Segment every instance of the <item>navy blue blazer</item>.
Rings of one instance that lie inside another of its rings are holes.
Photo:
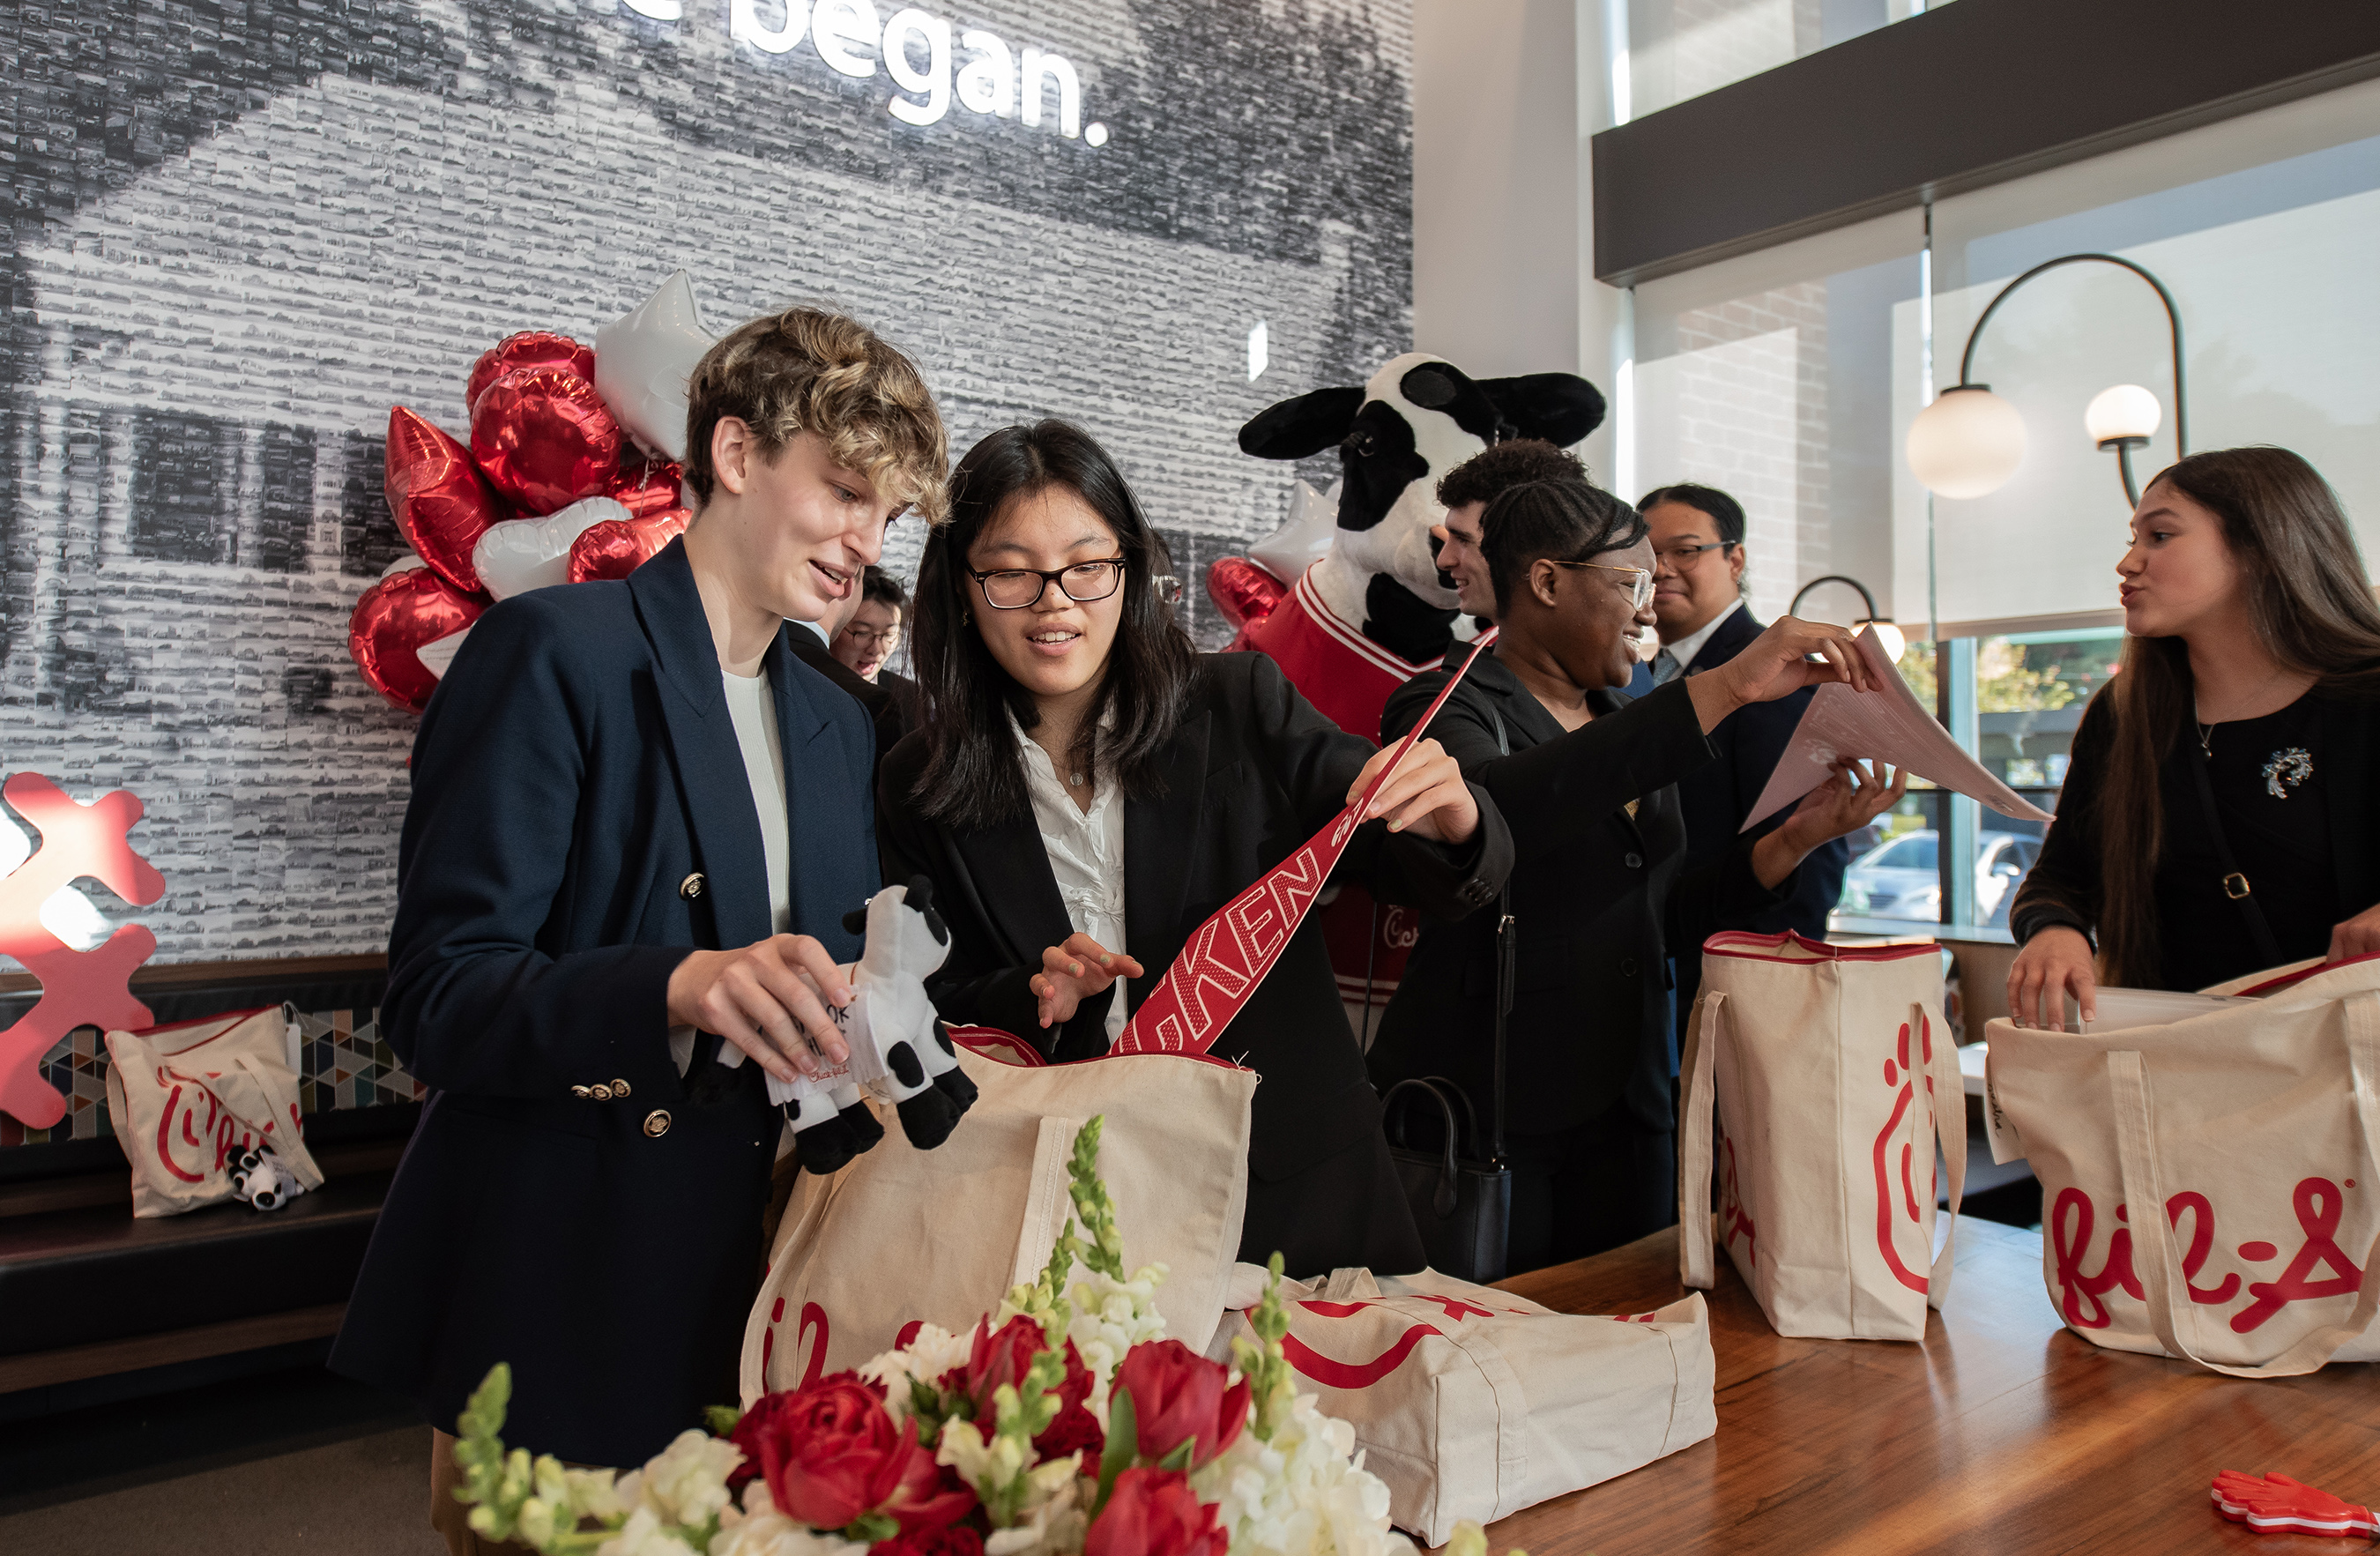
[[[1783,699],[1742,707],[1721,722],[1708,736],[1718,760],[1678,779],[1678,793],[1686,829],[1688,868],[1713,862],[1728,854],[1815,692],[1806,687]],[[1828,916],[1839,900],[1850,854],[1848,839],[1837,838],[1819,846],[1802,861],[1780,902],[1716,928],[1773,934],[1789,929],[1816,941],[1825,939]],[[1701,674],[1728,663],[1766,630],[1746,606],[1730,615],[1703,645],[1686,674]],[[1678,1009],[1682,1016],[1699,983],[1699,947],[1678,946]],[[1755,839],[1782,823],[1792,810],[1787,806],[1752,831]]]
[[[743,1328],[764,1255],[759,1234],[780,1124],[757,1065],[721,1068],[710,1037],[682,1080],[667,1051],[666,981],[690,949],[748,945],[771,929],[762,840],[711,638],[682,543],[674,542],[625,580],[549,588],[500,602],[480,619],[428,707],[415,743],[381,1027],[407,1069],[433,1089],[385,1203],[329,1365],[335,1371],[413,1398],[445,1430],[492,1363],[510,1362],[515,1381],[506,1441],[572,1461],[631,1466],[656,1452],[710,1404],[734,1402]],[[878,887],[871,802],[872,731],[858,704],[793,657],[783,629],[765,658],[783,749],[794,928],[845,960],[861,949],[840,919]]]

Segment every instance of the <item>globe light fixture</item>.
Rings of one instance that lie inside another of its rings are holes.
[[[1890,661],[1897,664],[1906,649],[1906,637],[1896,624],[1879,616],[1872,591],[1856,578],[1841,575],[1825,575],[1812,579],[1803,585],[1793,597],[1787,614],[1798,615],[1802,602],[1814,590],[1826,584],[1841,584],[1856,591],[1862,599],[1867,614],[1851,623],[1855,633],[1862,627],[1873,627],[1882,648]]]
[[[2133,505],[2138,506],[2139,496],[2131,463],[2131,452],[2145,447],[2162,421],[2162,407],[2154,394],[2140,385],[2118,384],[2103,391],[2090,402],[2084,413],[2085,430],[2100,450],[2117,452],[2121,478]]]
[[[2023,423],[2015,409],[1972,379],[1974,356],[1984,328],[2002,303],[2022,285],[2046,271],[2077,262],[2107,262],[2135,274],[2154,288],[2168,317],[2175,398],[2175,437],[2178,456],[2188,455],[2182,334],[2177,307],[2170,293],[2156,276],[2131,261],[2105,253],[2076,253],[2047,261],[2022,273],[1995,296],[1971,329],[1961,360],[1960,383],[1947,388],[1913,420],[1905,443],[1905,455],[1914,476],[1936,495],[1961,499],[1981,497],[2001,487],[2022,463],[2025,448]],[[2085,413],[2085,427],[2099,448],[2118,454],[2119,474],[2131,505],[2137,506],[2138,494],[2130,463],[2131,453],[2146,444],[2162,421],[2162,409],[2154,394],[2139,385],[2112,386],[2094,398]]]
[[[1912,470],[1925,486],[1938,495],[1958,499],[1980,498],[2002,487],[2020,467],[2026,449],[2026,432],[2022,418],[2013,406],[1990,392],[1988,385],[1964,383],[1946,390],[1912,421],[1905,441],[1905,453]]]

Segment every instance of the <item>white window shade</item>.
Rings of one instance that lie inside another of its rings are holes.
[[[2023,268],[2065,252],[2109,251],[2145,266],[2164,282],[2180,309],[2187,353],[2189,435],[2192,452],[2270,443],[2301,453],[2337,489],[2367,559],[2380,553],[2380,321],[2371,256],[2380,251],[2380,139],[2314,151],[2275,131],[2320,122],[2330,139],[2373,132],[2376,97],[2362,88],[2171,140],[2207,146],[2197,185],[2173,177],[2186,146],[2160,143],[1936,207],[1937,275],[1964,273],[1968,283],[1933,296],[1935,386],[1957,383],[1961,352],[1979,313]],[[2167,317],[2151,288],[2118,266],[2081,262],[2030,280],[1994,314],[1977,346],[1972,376],[2018,409],[2027,427],[2025,458],[2005,485],[1981,499],[1932,498],[1935,610],[1946,637],[2118,621],[2115,565],[2127,545],[2130,514],[2113,453],[2100,453],[2083,425],[2086,407],[2110,385],[2139,384],[2157,395],[2163,424],[2132,466],[2143,485],[2175,457],[2175,410]],[[1899,457],[1893,472],[1894,591],[1905,616],[1927,597],[1927,493]],[[1919,304],[1910,300],[1894,309],[1894,449],[1900,451],[1921,401]],[[2225,137],[2283,160],[2253,165]],[[2273,210],[2297,188],[2319,198]],[[2126,233],[2158,235],[2125,244]]]

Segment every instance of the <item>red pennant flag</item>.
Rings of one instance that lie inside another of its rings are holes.
[[[1155,1052],[1201,1053],[1208,1050],[1271,969],[1314,905],[1373,797],[1397,769],[1471,666],[1497,636],[1493,629],[1475,640],[1473,654],[1460,666],[1363,795],[1283,861],[1212,915],[1194,932],[1160,982],[1143,1002],[1110,1051],[1116,1053]]]

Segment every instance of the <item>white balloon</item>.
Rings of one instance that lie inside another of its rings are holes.
[[[484,588],[498,600],[568,581],[568,560],[571,544],[592,525],[608,520],[630,518],[630,512],[623,504],[607,497],[590,497],[578,501],[547,517],[506,520],[491,526],[475,543],[472,561]]]
[[[421,557],[410,551],[406,551],[392,560],[380,576],[383,579],[397,573],[423,567],[427,565]]]
[[[1279,529],[1249,547],[1248,555],[1283,583],[1293,583],[1329,551],[1336,528],[1336,515],[1344,480],[1334,482],[1328,494],[1318,492],[1306,480],[1298,480],[1290,517]]]
[[[674,272],[650,298],[628,313],[597,330],[595,386],[611,412],[641,448],[676,461],[685,458],[686,385],[691,371],[717,338],[702,325],[687,272]]]

